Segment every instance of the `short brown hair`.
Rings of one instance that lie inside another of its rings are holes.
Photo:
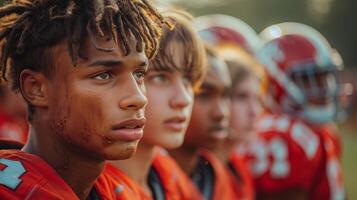
[[[167,10],[162,13],[165,19],[173,25],[171,29],[167,27],[164,28],[162,37],[160,42],[160,46],[157,54],[150,64],[152,69],[160,71],[162,70],[165,71],[177,70],[182,72],[189,76],[191,81],[192,85],[195,89],[199,87],[201,81],[206,69],[205,61],[206,61],[204,48],[203,43],[199,36],[197,31],[193,28],[191,20],[193,19],[191,15],[184,11],[180,10],[174,10],[170,9],[172,10]],[[173,60],[173,55],[178,53],[182,53],[182,60],[183,65],[181,66]],[[181,46],[173,49],[171,45],[175,44],[175,42]]]
[[[258,79],[261,83],[261,91],[263,95],[266,91],[266,81],[267,81],[265,73],[264,68],[252,54],[241,48],[235,45],[234,46],[228,45],[223,46],[219,46],[217,49],[219,54],[225,61],[229,69],[232,81],[232,87],[236,87],[239,83],[249,77],[254,77]]]

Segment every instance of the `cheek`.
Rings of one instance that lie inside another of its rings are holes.
[[[105,116],[103,112],[104,108],[103,105],[103,101],[95,95],[91,95],[80,93],[73,91],[68,91],[64,99],[58,100],[61,103],[57,110],[55,115],[56,117],[53,121],[53,125],[56,126],[56,130],[60,130],[59,134],[69,142],[72,143],[80,144],[85,147],[86,146],[93,148],[98,148],[102,146],[105,139],[104,132],[104,120],[103,122]]]
[[[247,110],[246,112],[247,107],[244,103],[236,101],[232,103],[231,110],[231,123],[233,128],[239,128],[241,125],[243,121],[244,123],[247,114]]]

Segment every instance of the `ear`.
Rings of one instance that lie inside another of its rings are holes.
[[[48,80],[43,73],[39,72],[37,72],[27,69],[26,69],[21,72],[20,77],[20,88],[23,96],[26,101],[31,105],[32,105],[36,107],[46,107],[48,104]]]

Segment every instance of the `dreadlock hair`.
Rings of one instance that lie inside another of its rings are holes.
[[[110,49],[98,46],[95,41],[95,37],[107,37],[113,40],[117,43],[117,37],[124,54],[128,55],[131,50],[129,44],[129,37],[134,37],[137,42],[136,47],[137,51],[145,51],[149,58],[153,57],[159,44],[159,38],[165,25],[170,26],[156,10],[151,5],[147,0],[13,0],[0,8],[0,42],[1,54],[0,59],[1,77],[2,81],[7,81],[8,76],[13,79],[13,89],[19,89],[19,78],[20,74],[24,69],[28,69],[41,72],[50,77],[53,70],[51,59],[51,48],[63,41],[67,41],[68,51],[75,67],[78,57],[80,57],[79,48],[83,37],[86,36],[90,37],[91,43],[97,50],[104,51],[113,51]]]
[[[168,9],[162,12],[164,19],[171,23],[173,27],[164,27],[158,53],[150,63],[150,69],[157,71],[179,71],[189,78],[194,89],[196,91],[200,85],[202,78],[205,73],[206,61],[203,43],[199,36],[197,31],[193,29],[192,21],[193,17],[188,13],[182,10],[172,9]],[[178,59],[174,59],[174,54],[180,55]]]

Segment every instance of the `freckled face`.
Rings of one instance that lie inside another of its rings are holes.
[[[77,66],[73,66],[70,56],[68,54],[66,44],[61,44],[55,50],[55,72],[49,81],[48,94],[49,98],[48,115],[50,125],[55,133],[55,137],[63,144],[74,149],[79,152],[101,160],[106,159],[124,159],[132,156],[136,149],[142,129],[134,126],[139,124],[138,119],[142,122],[144,117],[144,110],[147,100],[144,95],[145,89],[143,81],[144,75],[147,69],[147,58],[143,52],[137,52],[134,50],[126,57],[117,44],[112,41],[101,40],[96,43],[102,47],[115,49],[110,52],[97,51],[88,39],[82,45],[80,49],[81,54],[85,59],[78,59]]]

